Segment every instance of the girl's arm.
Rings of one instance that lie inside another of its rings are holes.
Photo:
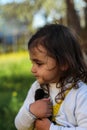
[[[23,105],[19,111],[15,119],[15,125],[17,129],[18,130],[29,130],[30,127],[33,126],[34,123],[36,119],[36,117],[39,118],[48,117],[50,116],[52,112],[52,108],[50,104],[50,99],[48,98],[35,101],[35,93],[36,89],[39,89],[37,88],[41,86],[38,86],[37,82],[35,83],[34,83],[30,89],[28,94],[25,100]]]

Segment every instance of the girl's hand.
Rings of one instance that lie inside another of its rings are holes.
[[[36,130],[49,130],[50,128],[51,123],[49,119],[48,118],[44,118],[40,120],[39,119],[35,121],[35,126]]]
[[[36,101],[30,105],[30,111],[38,118],[43,118],[48,117],[52,115],[52,103],[51,103],[49,98],[43,98],[45,99],[41,99]]]

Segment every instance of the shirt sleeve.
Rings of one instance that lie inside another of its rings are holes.
[[[29,108],[30,104],[34,102],[35,101],[34,97],[35,93],[35,90],[40,87],[38,83],[36,81],[31,87],[25,100],[17,115],[15,119],[15,125],[17,129],[18,130],[29,130],[30,127],[33,127],[35,119],[36,119],[34,115],[30,112],[28,108]]]

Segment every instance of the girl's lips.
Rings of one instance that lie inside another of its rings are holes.
[[[40,76],[36,75],[34,76],[37,78]]]

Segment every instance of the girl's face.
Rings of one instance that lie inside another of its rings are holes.
[[[40,45],[39,47],[35,47],[31,49],[29,53],[30,53],[30,58],[32,62],[32,68],[31,70],[34,75],[40,84],[42,84],[58,82],[59,76],[59,69],[55,59],[54,59],[51,57],[47,55],[47,51],[44,47]]]

